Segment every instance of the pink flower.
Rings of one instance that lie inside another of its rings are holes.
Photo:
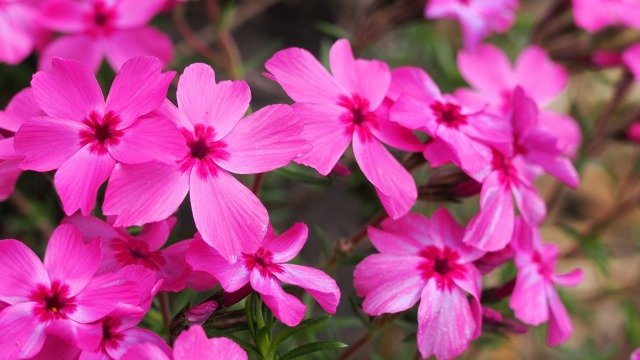
[[[389,68],[385,63],[373,60],[354,59],[349,42],[341,38],[332,47],[330,53],[331,75],[306,49],[290,48],[277,52],[265,65],[269,72],[268,76],[276,80],[296,103],[293,108],[304,123],[302,137],[309,140],[313,146],[312,150],[294,161],[314,168],[323,175],[327,175],[334,167],[351,142],[356,160],[367,179],[374,185],[384,207],[392,218],[397,218],[407,213],[415,203],[417,196],[415,182],[407,170],[385,149],[382,142],[407,151],[420,151],[422,146],[409,130],[388,121],[388,103],[384,102],[391,80]]]
[[[130,235],[125,228],[115,228],[110,224],[92,216],[83,216],[79,214],[62,219],[62,223],[71,224],[78,228],[87,242],[99,236],[102,240],[103,259],[98,273],[116,271],[128,265],[139,265],[154,272],[158,280],[163,279],[160,291],[179,291],[185,288],[185,282],[189,272],[189,268],[184,258],[191,241],[181,241],[164,249],[160,249],[166,242],[177,219],[173,218],[145,225],[141,233],[137,236]]]
[[[86,64],[93,73],[97,71],[105,56],[116,73],[127,60],[140,56],[154,56],[160,59],[163,66],[170,62],[173,50],[169,37],[147,24],[164,6],[165,0],[124,0],[118,1],[96,0],[77,1],[71,0],[50,0],[42,7],[40,21],[45,27],[65,34],[54,41],[45,48],[39,60],[39,67],[43,70],[50,69],[52,59],[56,57],[72,59]]]
[[[551,346],[559,345],[569,338],[573,330],[569,316],[555,289],[554,284],[565,286],[576,286],[583,280],[583,273],[580,269],[576,269],[566,274],[561,275],[555,273],[556,263],[559,256],[559,250],[557,246],[543,243],[538,229],[529,225],[522,219],[518,219],[512,243],[516,251],[515,262],[518,272],[515,285],[509,305],[514,311],[517,318],[528,324],[537,325],[549,321],[547,343]]]
[[[637,348],[630,356],[629,360],[640,360],[640,348]]]
[[[482,41],[486,37],[493,32],[504,33],[511,27],[515,20],[515,11],[518,7],[518,0],[429,0],[425,9],[424,16],[431,19],[444,18],[452,18],[457,20],[461,26],[464,38],[464,45],[465,49],[473,51]]]
[[[420,353],[425,359],[433,354],[439,359],[450,359],[464,352],[470,342],[481,334],[481,309],[479,301],[481,289],[481,275],[472,263],[485,253],[462,243],[464,231],[446,209],[437,209],[430,220],[419,214],[411,213],[397,220],[388,219],[382,222],[382,230],[370,227],[368,233],[372,243],[379,252],[366,258],[355,268],[354,281],[358,296],[364,297],[363,310],[368,314],[376,316],[387,313],[396,313],[409,309],[419,300],[417,341]],[[465,293],[471,294],[470,303]]]
[[[488,112],[498,115],[507,115],[511,106],[511,98],[513,93],[518,85],[541,107],[546,106],[562,92],[568,81],[568,74],[564,68],[550,60],[545,50],[536,46],[531,46],[525,49],[519,56],[513,69],[507,56],[497,46],[484,44],[472,53],[463,51],[458,54],[458,66],[463,77],[474,89],[460,89],[455,92],[455,96],[461,101],[469,106],[481,107],[489,105]],[[554,136],[558,139],[558,144],[565,154],[572,156],[576,153],[581,137],[581,131],[575,120],[569,117],[549,111],[542,111],[539,116],[541,128]]]
[[[629,126],[626,132],[626,135],[628,139],[637,144],[640,144],[640,122],[636,121]]]
[[[455,97],[445,94],[443,95],[428,74],[421,69],[412,67],[403,67],[392,72],[392,92],[401,94],[390,110],[390,119],[410,129],[415,129],[423,131],[430,135],[431,139],[439,139],[448,148],[442,152],[439,145],[433,145],[433,140],[428,143],[424,150],[424,156],[435,166],[441,165],[452,157],[454,162],[467,173],[476,176],[486,170],[491,160],[491,149],[488,145],[501,146],[509,136],[509,124],[500,118],[483,114],[483,108],[472,110],[459,103]]]
[[[156,117],[141,117],[161,105],[174,72],[161,73],[161,64],[156,58],[142,57],[128,61],[116,76],[106,103],[97,80],[85,65],[70,60],[54,59],[52,73],[41,71],[34,75],[32,82],[33,92],[36,102],[46,115],[31,118],[22,124],[15,137],[15,150],[26,158],[19,166],[23,169],[43,172],[58,169],[53,180],[61,200],[65,214],[70,215],[80,209],[85,216],[93,209],[98,188],[110,175],[117,161],[128,163],[137,163],[153,160],[157,154],[167,147],[178,146],[179,142],[171,138],[172,132],[176,132],[175,125],[167,119]]]
[[[14,65],[19,63],[23,60],[36,48],[40,47],[50,37],[50,33],[42,27],[38,20],[38,12],[37,7],[44,1],[40,0],[18,0],[6,1],[4,0],[0,2],[0,63],[6,63]]]
[[[177,92],[179,110],[168,101],[161,112],[174,121],[183,133],[175,138],[182,144],[174,151],[172,146],[156,150],[161,156],[171,160],[140,165],[118,164],[108,186],[103,210],[106,215],[116,215],[115,226],[138,225],[167,218],[175,211],[189,191],[195,223],[204,240],[230,261],[235,261],[239,251],[254,252],[267,231],[268,219],[267,211],[254,194],[230,173],[251,174],[266,172],[286,165],[292,160],[308,150],[309,144],[299,136],[302,126],[288,105],[270,105],[240,120],[248,109],[251,93],[245,81],[223,81],[216,84],[214,70],[206,64],[193,64],[186,68],[180,79]]]
[[[234,360],[247,360],[246,352],[237,344],[231,340],[226,338],[218,338],[208,339],[203,328],[199,325],[195,325],[184,331],[177,338],[174,345],[173,356],[169,356],[157,347],[149,343],[135,346],[120,359],[125,360],[203,360],[217,359]]]
[[[296,326],[304,318],[306,307],[298,298],[283,291],[281,282],[301,287],[307,291],[321,306],[324,310],[331,314],[335,313],[340,297],[340,291],[333,279],[323,272],[314,268],[286,263],[294,258],[302,248],[307,238],[308,230],[305,224],[297,223],[290,229],[277,237],[271,228],[256,251],[242,254],[236,263],[230,264],[214,249],[196,238],[189,249],[187,255],[187,262],[196,270],[208,272],[217,278],[225,291],[232,292],[239,290],[248,283],[256,292],[260,293],[265,303],[273,312],[276,318],[288,326]]]
[[[101,260],[100,239],[84,245],[80,232],[71,225],[60,225],[53,233],[48,243],[44,263],[25,245],[18,240],[0,240],[0,256],[3,260],[0,264],[0,301],[10,304],[0,312],[0,325],[5,332],[0,339],[0,349],[5,359],[16,359],[20,357],[29,357],[37,354],[43,345],[46,333],[50,332],[81,348],[92,349],[99,343],[101,332],[100,326],[93,323],[118,307],[137,306],[144,297],[140,292],[138,285],[124,275],[132,269],[124,269],[120,272],[95,275]]]
[[[632,0],[573,0],[573,6],[575,22],[578,26],[592,33],[596,32],[610,25],[624,25],[638,29],[640,29],[640,4]]]
[[[24,121],[35,115],[44,114],[35,101],[31,87],[21,91],[12,98],[4,111],[0,111],[0,128],[5,136],[0,135],[0,201],[6,200],[12,193],[18,178],[22,171],[19,166],[24,157],[16,153],[14,146],[14,135]]]

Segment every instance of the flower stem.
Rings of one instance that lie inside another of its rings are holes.
[[[170,343],[171,337],[170,330],[169,332],[172,317],[171,316],[171,311],[170,306],[169,297],[168,293],[163,291],[158,294],[163,321],[164,326],[167,330],[168,336],[168,340]]]
[[[30,204],[28,199],[17,189],[14,190],[10,198],[11,204],[21,213],[27,218],[35,223],[35,224],[42,236],[44,241],[50,237],[53,231],[53,228],[49,222],[42,216],[37,213]]]

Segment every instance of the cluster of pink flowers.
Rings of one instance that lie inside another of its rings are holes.
[[[128,60],[137,56],[156,56],[166,66],[172,59],[173,48],[169,37],[158,30],[147,25],[149,21],[167,6],[168,0],[121,0],[117,1],[97,0],[78,1],[72,0],[2,0],[0,4],[0,62],[16,64],[22,61],[35,49],[40,53],[39,64],[40,69],[49,69],[53,58],[57,57],[76,60],[86,64],[93,72],[97,71],[105,56],[113,69],[118,70]],[[61,34],[56,38],[55,33]]]
[[[177,107],[166,96],[175,72],[161,70],[171,59],[171,41],[146,23],[166,6],[167,0],[0,1],[0,38],[15,19],[31,19],[11,41],[1,39],[0,61],[17,63],[35,48],[41,48],[40,67],[29,87],[15,96],[0,117],[0,201],[9,197],[21,171],[54,172],[54,185],[66,215],[49,240],[43,263],[24,243],[10,239],[0,241],[0,341],[1,358],[209,359],[214,358],[247,359],[243,349],[228,339],[208,339],[198,324],[180,334],[172,349],[158,334],[137,327],[159,291],[178,292],[188,287],[202,292],[220,285],[227,293],[255,291],[280,322],[294,327],[304,319],[308,307],[282,287],[287,284],[303,288],[327,313],[335,314],[342,295],[334,279],[319,269],[290,263],[305,245],[309,228],[300,222],[278,235],[271,225],[268,211],[254,192],[233,176],[267,173],[296,161],[328,176],[351,145],[355,161],[375,190],[387,215],[380,228],[368,227],[368,236],[378,253],[367,256],[354,270],[354,284],[364,312],[372,316],[402,312],[417,305],[417,342],[420,356],[448,359],[461,355],[481,333],[484,319],[503,316],[482,305],[482,276],[512,259],[518,271],[509,304],[518,320],[531,325],[549,324],[547,342],[553,346],[565,342],[572,333],[571,320],[554,286],[575,286],[583,279],[581,270],[557,275],[558,247],[544,243],[538,230],[546,215],[546,207],[533,182],[546,173],[575,189],[580,179],[572,163],[581,141],[581,130],[572,118],[544,108],[565,89],[569,74],[541,48],[533,45],[522,50],[513,66],[501,49],[480,42],[491,32],[505,32],[513,23],[518,0],[431,0],[424,11],[428,18],[452,17],[461,21],[466,47],[457,55],[458,68],[470,87],[444,94],[427,72],[414,66],[391,69],[383,61],[355,58],[349,40],[336,40],[329,52],[330,72],[304,48],[278,50],[265,64],[266,76],[279,84],[295,104],[273,104],[247,114],[252,94],[246,81],[217,81],[213,67],[198,62],[185,68],[177,84]],[[406,152],[421,153],[433,168],[453,163],[478,184],[480,208],[465,228],[445,208],[437,209],[429,218],[411,211],[419,198],[415,178],[385,145]],[[620,24],[636,26],[637,21],[625,15],[626,1],[605,0],[606,16],[596,16],[590,1],[575,1],[576,23],[589,31]],[[197,233],[191,238],[164,247],[176,221],[173,215],[188,196]],[[106,99],[94,74],[105,56],[117,73]],[[107,220],[92,216],[99,188],[107,183],[102,208]],[[135,237],[126,228],[144,226]],[[63,34],[47,44],[53,30]],[[424,143],[416,133],[429,137]]]

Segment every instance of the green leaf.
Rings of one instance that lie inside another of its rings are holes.
[[[296,334],[305,330],[321,324],[322,324],[332,317],[328,315],[324,315],[305,320],[296,326],[290,328],[286,328],[279,332],[275,337],[271,345],[273,351],[281,343],[290,337]]]
[[[280,357],[280,360],[289,360],[309,354],[316,352],[341,348],[349,346],[345,343],[333,341],[326,341],[324,342],[319,342],[308,344],[303,345],[295,349]]]
[[[634,305],[630,300],[626,300],[623,304],[623,310],[625,321],[625,325],[626,335],[630,344],[636,347],[640,347],[640,312]]]
[[[273,173],[277,174],[284,177],[295,181],[313,185],[327,185],[332,183],[331,179],[327,177],[322,177],[318,175],[313,173],[302,166],[292,164],[286,167],[274,170]]]
[[[316,29],[325,34],[336,39],[344,38],[348,39],[352,39],[352,36],[344,29],[332,23],[319,21],[314,24]]]

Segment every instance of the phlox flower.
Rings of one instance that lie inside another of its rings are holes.
[[[279,83],[288,95],[295,101],[294,108],[296,114],[304,123],[303,137],[311,142],[314,149],[294,161],[314,168],[325,176],[332,170],[349,145],[353,142],[353,151],[357,162],[366,177],[375,187],[385,209],[393,219],[408,213],[418,197],[415,183],[411,175],[389,152],[382,143],[408,151],[420,151],[423,147],[410,131],[388,120],[388,105],[384,101],[391,82],[391,75],[387,64],[374,60],[355,59],[348,41],[341,38],[330,48],[330,60],[331,74],[306,50],[299,48],[290,48],[279,51],[264,64],[272,78]]]
[[[462,51],[458,53],[457,64],[464,79],[471,85],[473,89],[460,89],[455,92],[455,97],[469,106],[477,107],[488,106],[487,112],[503,116],[509,113],[511,106],[511,98],[515,89],[519,86],[541,107],[545,107],[563,91],[568,81],[568,73],[562,66],[553,62],[548,56],[545,50],[537,46],[529,46],[520,53],[513,68],[510,61],[504,52],[494,45],[484,44],[473,52]],[[571,156],[575,155],[581,139],[581,131],[575,120],[567,116],[543,109],[539,115],[540,128],[555,136],[558,140],[558,144],[564,153]]]
[[[390,109],[390,119],[410,129],[415,129],[423,131],[430,135],[431,139],[425,147],[423,154],[434,166],[439,166],[453,158],[453,162],[462,168],[468,174],[480,178],[489,165],[492,154],[489,144],[496,146],[502,146],[504,142],[508,142],[509,130],[509,123],[497,117],[484,114],[483,108],[473,110],[463,105],[453,96],[446,94],[442,94],[437,86],[426,72],[419,68],[411,67],[403,67],[392,72],[392,93],[400,93],[399,97]],[[433,141],[440,138],[440,142]]]
[[[518,219],[512,244],[515,250],[515,262],[518,272],[514,289],[509,304],[514,311],[516,317],[527,324],[536,325],[549,321],[547,343],[551,346],[562,344],[570,337],[573,329],[570,318],[556,291],[554,284],[565,286],[576,286],[583,280],[583,273],[580,269],[576,269],[566,274],[555,274],[559,250],[555,244],[543,244],[538,228],[531,226],[521,219]]]
[[[427,358],[433,354],[439,359],[450,359],[463,353],[471,341],[481,334],[481,309],[479,300],[481,291],[481,275],[472,263],[485,253],[462,243],[464,228],[459,225],[446,209],[438,209],[429,220],[420,214],[411,213],[397,220],[388,219],[382,222],[382,229],[370,227],[368,233],[372,243],[380,253],[368,256],[354,270],[354,283],[358,296],[365,297],[362,307],[365,313],[375,316],[387,313],[396,313],[409,309],[419,300],[417,343],[421,356]],[[467,293],[471,295],[468,301]]]
[[[214,70],[206,64],[193,64],[186,68],[178,83],[177,96],[179,108],[167,101],[160,112],[173,120],[180,130],[164,134],[181,143],[177,149],[170,147],[157,149],[158,157],[168,159],[140,165],[117,164],[108,186],[103,209],[105,214],[116,216],[114,226],[138,225],[167,218],[175,211],[189,192],[195,224],[203,239],[229,261],[235,261],[239,251],[254,252],[267,231],[268,213],[257,197],[230,173],[251,174],[266,172],[286,165],[293,159],[309,150],[309,144],[299,136],[303,126],[288,105],[273,105],[265,107],[242,119],[248,108],[251,94],[246,81],[223,81],[216,84]]]
[[[572,0],[575,23],[580,27],[592,33],[596,32],[610,25],[624,25],[638,29],[640,29],[640,3],[635,0]]]
[[[482,40],[493,32],[504,33],[511,27],[515,20],[515,11],[518,7],[518,0],[428,0],[424,14],[426,18],[434,19],[441,18],[451,18],[455,19],[459,22],[462,29],[465,49],[472,51],[482,42]]]
[[[2,134],[0,134],[0,201],[6,200],[12,193],[18,178],[22,171],[19,166],[24,157],[16,153],[14,145],[14,135],[24,121],[35,115],[44,114],[35,101],[31,87],[21,91],[12,98],[4,111],[0,111],[0,130],[2,130]]]
[[[10,304],[0,312],[0,325],[5,333],[0,338],[0,348],[4,359],[14,359],[34,356],[42,347],[48,331],[83,349],[94,349],[99,342],[103,330],[95,322],[107,315],[118,307],[127,308],[138,306],[144,297],[137,283],[131,280],[145,277],[142,267],[138,269],[124,268],[120,272],[95,275],[101,263],[101,241],[97,239],[85,245],[79,231],[70,225],[60,225],[53,233],[49,240],[43,264],[29,248],[18,240],[9,239],[0,241],[0,256],[3,260],[0,264],[0,301]]]
[[[170,37],[147,24],[163,7],[166,0],[121,0],[117,1],[103,0],[49,0],[41,7],[40,22],[46,27],[64,34],[49,44],[43,51],[39,60],[39,69],[50,70],[51,60],[56,57],[75,60],[87,65],[92,72],[97,72],[104,56],[116,73],[127,60],[140,56],[153,56],[159,58],[163,66],[170,62],[173,52]]]
[[[249,253],[242,253],[237,262],[233,264],[228,263],[219,253],[204,242],[197,239],[193,242],[187,253],[187,262],[196,270],[207,272],[216,277],[225,291],[232,292],[239,290],[249,283],[252,288],[261,295],[264,302],[272,311],[277,319],[289,326],[295,326],[301,322],[304,317],[306,307],[298,298],[283,291],[281,282],[301,287],[307,291],[321,306],[326,312],[334,314],[340,299],[340,290],[335,281],[324,272],[310,267],[290,264],[285,264],[294,258],[302,248],[307,238],[308,230],[306,224],[298,223],[278,237],[270,227],[258,249]]]
[[[169,119],[158,117],[141,117],[159,106],[162,102],[174,73],[161,73],[161,64],[157,59],[150,57],[140,57],[128,61],[117,75],[111,88],[106,103],[96,78],[85,65],[71,60],[54,59],[52,72],[41,71],[35,74],[32,81],[33,94],[36,102],[46,115],[33,117],[22,124],[16,133],[14,143],[16,151],[25,158],[19,166],[23,169],[43,172],[58,169],[54,177],[54,185],[62,201],[64,212],[70,216],[79,209],[85,216],[93,209],[98,188],[110,175],[117,161],[129,163],[138,163],[152,160],[164,149],[180,145],[176,140],[168,136],[176,127]]]
[[[216,359],[235,360],[247,360],[247,353],[237,344],[231,340],[226,338],[218,338],[208,339],[203,328],[199,325],[195,325],[184,331],[178,336],[175,342],[172,356],[167,355],[164,351],[149,343],[135,346],[124,355],[120,360],[212,360]]]
[[[62,219],[62,223],[73,225],[80,230],[86,242],[98,237],[102,238],[102,248],[103,256],[101,265],[98,273],[116,271],[128,265],[140,265],[154,272],[158,280],[163,279],[160,291],[179,291],[185,288],[185,282],[189,273],[189,269],[184,258],[191,241],[182,241],[161,250],[177,220],[173,217],[162,221],[146,224],[138,236],[133,236],[124,228],[115,228],[110,224],[92,216],[83,216],[78,214]]]
[[[43,28],[39,22],[38,8],[45,0],[2,0],[0,3],[0,63],[6,63],[14,65],[19,63],[27,57],[34,49],[43,45],[50,38],[50,32]]]
[[[640,348],[637,348],[630,356],[629,360],[640,360]]]

